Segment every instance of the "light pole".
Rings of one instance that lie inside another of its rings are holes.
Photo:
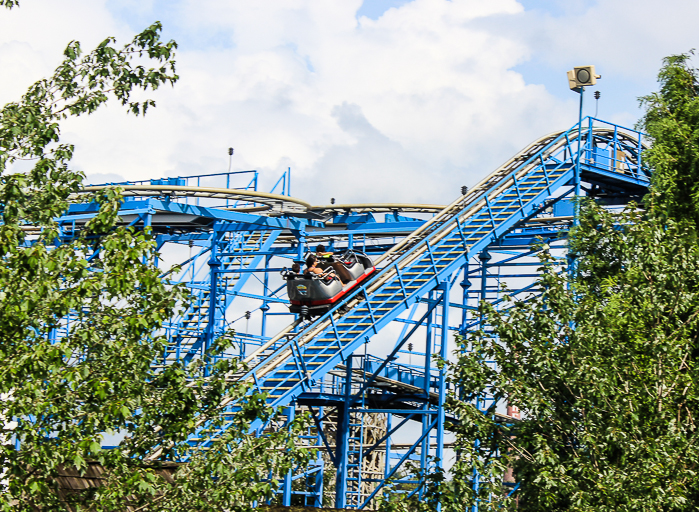
[[[580,173],[582,149],[582,118],[584,91],[585,86],[594,85],[601,76],[596,74],[594,65],[576,67],[567,72],[567,76],[570,89],[580,94],[579,109],[578,134],[578,140],[577,157],[574,172],[574,192],[575,198],[574,225],[577,225],[579,221],[579,198],[581,190],[581,182]]]

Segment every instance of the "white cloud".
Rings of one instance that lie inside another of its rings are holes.
[[[362,0],[277,0],[264,2],[181,0],[163,4],[128,0],[34,0],[15,10],[0,13],[0,63],[9,73],[0,73],[0,102],[16,98],[30,82],[51,71],[69,39],[82,39],[87,48],[108,35],[117,35],[123,43],[131,36],[126,27],[165,18],[166,30],[181,42],[177,68],[182,78],[172,91],[168,87],[153,94],[159,106],[144,119],[134,119],[114,104],[93,116],[65,123],[64,138],[77,144],[75,165],[87,173],[142,179],[167,175],[218,172],[228,169],[227,147],[235,147],[234,168],[263,170],[263,188],[270,186],[288,165],[292,167],[296,196],[321,204],[333,196],[342,202],[395,201],[449,203],[463,184],[472,184],[534,138],[572,124],[577,116],[576,97],[556,98],[545,85],[529,84],[513,68],[534,58],[565,69],[568,61],[591,60],[605,68],[616,65],[631,77],[637,65],[647,74],[656,70],[661,55],[692,40],[689,16],[680,16],[672,31],[666,27],[681,10],[690,15],[696,7],[665,9],[655,15],[656,4],[618,0],[572,9],[556,18],[542,11],[528,12],[515,0],[416,0],[388,10],[376,20],[356,16]],[[629,120],[629,112],[607,109],[608,116]]]
[[[124,31],[104,7],[104,0],[68,0],[60,2],[43,0],[22,2],[21,7],[10,10],[0,8],[0,63],[2,71],[0,75],[0,105],[15,100],[24,93],[30,84],[50,74],[61,61],[63,50],[72,39],[82,41],[84,50],[91,48],[110,35],[123,35]]]
[[[663,57],[671,54],[684,53],[697,45],[695,22],[699,15],[699,3],[682,0],[668,0],[661,3],[645,0],[606,0],[592,3],[585,9],[578,9],[556,17],[541,11],[526,12],[508,23],[508,29],[526,35],[527,44],[537,53],[538,57],[556,65],[587,62],[595,62],[618,75],[634,79],[654,79]]]

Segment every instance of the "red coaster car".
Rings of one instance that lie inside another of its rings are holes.
[[[304,273],[296,273],[286,269],[282,270],[282,275],[287,281],[287,292],[291,303],[289,311],[302,315],[307,318],[324,314],[328,311],[340,300],[375,271],[372,260],[365,254],[357,251],[348,250],[339,256],[328,256],[321,258],[318,267],[324,270],[322,274]]]

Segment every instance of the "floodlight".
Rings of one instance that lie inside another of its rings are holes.
[[[582,87],[588,86],[596,84],[597,79],[601,78],[601,75],[596,75],[594,65],[587,66],[582,66],[576,67],[572,70],[567,72],[567,75],[570,89],[578,91]]]

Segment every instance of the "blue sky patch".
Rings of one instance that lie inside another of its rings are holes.
[[[412,0],[364,0],[362,5],[356,15],[358,19],[361,16],[365,16],[373,20],[376,20],[382,16],[385,12],[391,8],[397,8],[410,2]]]

